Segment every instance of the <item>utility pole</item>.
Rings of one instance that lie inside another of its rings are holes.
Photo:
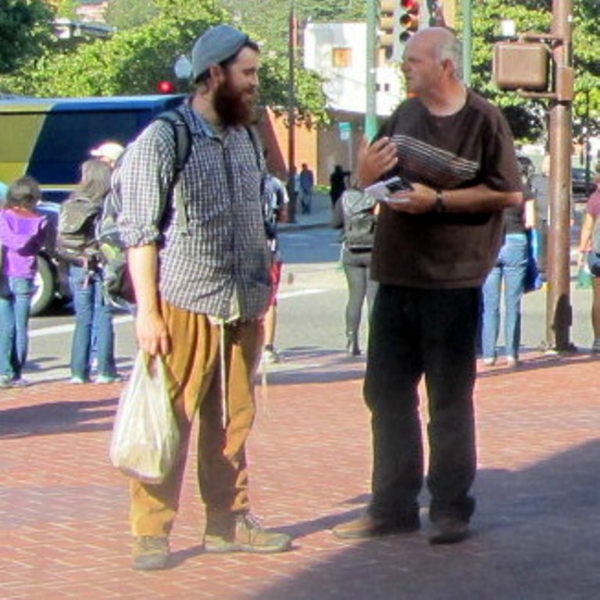
[[[366,137],[370,140],[376,135],[377,129],[376,94],[376,63],[377,43],[378,35],[377,31],[378,9],[378,0],[367,0],[367,28],[366,51],[366,104],[364,128]]]
[[[462,0],[462,49],[463,55],[462,59],[463,67],[463,80],[466,86],[471,86],[472,64],[472,0]]]
[[[572,323],[572,311],[570,301],[570,224],[572,129],[573,73],[572,64],[572,0],[553,0],[552,38],[554,43],[552,49],[556,93],[556,97],[551,100],[550,119],[550,213],[548,251],[548,269],[546,336],[547,348],[559,351],[566,351],[572,349],[569,336],[569,329]]]
[[[296,169],[295,164],[296,160],[295,155],[296,102],[295,95],[295,71],[297,48],[297,21],[295,11],[295,4],[294,0],[290,0],[289,8],[288,31],[288,63],[289,67],[288,80],[288,169],[287,191],[289,199],[288,214],[288,222],[292,223],[296,222],[296,199],[295,183]]]
[[[573,347],[569,337],[569,329],[572,323],[572,311],[570,303],[570,254],[572,111],[574,92],[574,71],[572,59],[572,46],[573,0],[553,0],[551,33],[524,33],[519,35],[517,40],[503,41],[495,43],[493,68],[495,84],[501,89],[516,90],[522,97],[549,100],[550,104],[549,136],[550,140],[549,217],[547,253],[546,334],[546,349],[559,352],[570,351]]]

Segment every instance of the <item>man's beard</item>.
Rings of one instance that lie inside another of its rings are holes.
[[[254,98],[252,101],[248,100],[248,95],[233,88],[228,77],[224,82],[218,86],[215,92],[213,104],[216,112],[223,126],[238,126],[242,125],[246,126],[251,124],[254,116]]]

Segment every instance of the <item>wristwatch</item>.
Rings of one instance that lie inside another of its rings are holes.
[[[435,203],[433,207],[433,211],[437,213],[446,213],[446,206],[444,202],[443,191],[438,189],[439,190],[435,190],[436,194]]]

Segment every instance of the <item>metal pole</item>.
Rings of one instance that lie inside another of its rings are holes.
[[[463,70],[463,80],[466,86],[470,86],[471,82],[472,66],[472,0],[462,0],[462,32]]]
[[[289,198],[288,213],[288,222],[292,223],[296,222],[296,203],[295,178],[296,174],[295,157],[295,129],[296,125],[295,112],[295,69],[297,42],[297,37],[295,9],[295,4],[294,0],[290,0],[289,8],[288,35],[289,42],[288,47],[288,61],[289,65],[288,86],[288,174],[287,189]]]
[[[370,140],[376,135],[377,129],[376,90],[376,64],[377,42],[377,28],[378,4],[377,0],[367,0],[366,69],[366,105],[364,129],[366,137]]]
[[[572,124],[572,100],[552,100],[550,112],[550,214],[548,248],[548,265],[549,271],[547,293],[546,338],[547,348],[559,351],[566,351],[573,348],[569,340],[569,329],[572,323],[572,311],[570,303],[570,225]],[[552,34],[560,39],[553,46],[553,57],[555,72],[555,88],[562,86],[560,70],[572,66],[571,41],[572,0],[553,0],[553,13]],[[569,85],[572,92],[572,81]]]

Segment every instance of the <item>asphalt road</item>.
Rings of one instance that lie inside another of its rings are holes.
[[[279,312],[276,345],[290,359],[300,350],[321,349],[339,350],[344,347],[344,331],[343,316],[346,298],[345,279],[339,263],[338,232],[324,227],[286,231],[281,234],[281,247],[285,263],[280,291]],[[73,321],[71,310],[67,307],[55,310],[52,314],[31,319],[30,378],[35,380],[67,377]],[[525,349],[538,348],[546,336],[546,296],[543,290],[524,296],[522,324],[522,342]],[[589,308],[591,297],[591,290],[577,290],[573,282],[571,293],[573,324],[570,331],[572,343],[582,348],[589,348],[592,342]],[[135,352],[131,317],[125,314],[116,315],[116,352],[120,366],[127,369]],[[366,338],[366,328],[363,322],[362,339]],[[287,366],[292,369],[294,360],[289,360]]]

